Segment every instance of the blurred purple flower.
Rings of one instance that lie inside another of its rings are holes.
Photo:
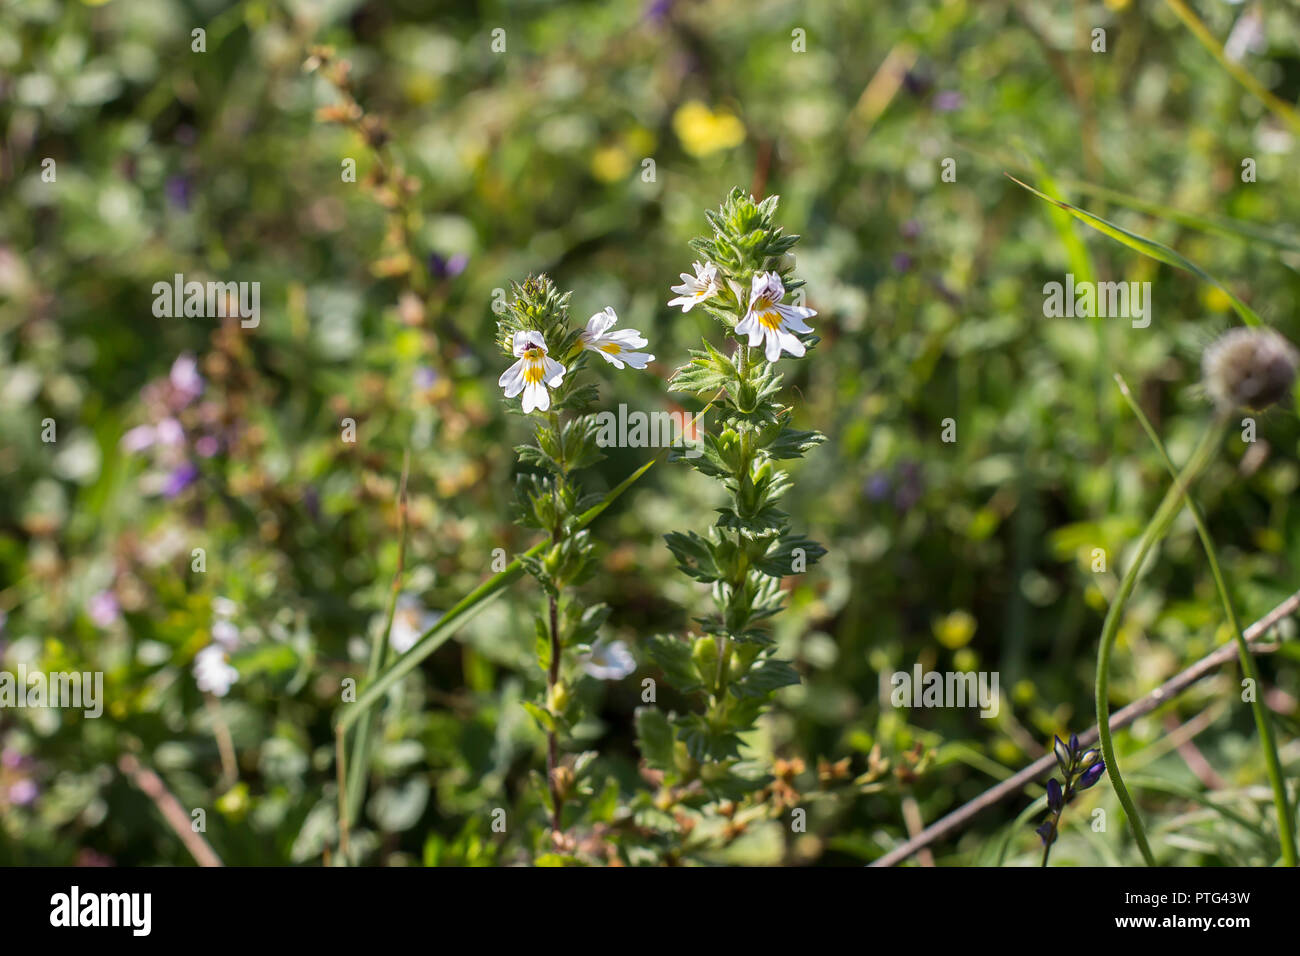
[[[646,6],[644,12],[644,19],[657,24],[663,23],[667,18],[674,4],[674,0],[651,0]]]
[[[131,429],[123,435],[120,445],[123,450],[129,453],[136,453],[144,450],[152,446],[156,439],[156,433],[153,425],[143,424]]]
[[[9,801],[13,804],[19,806],[25,806],[34,802],[39,792],[37,785],[34,781],[24,778],[11,785],[9,789]]]
[[[869,477],[865,486],[865,494],[872,501],[878,502],[886,499],[890,491],[890,481],[887,475],[882,472],[878,472]]]
[[[415,387],[421,390],[426,390],[432,387],[437,382],[439,377],[437,371],[429,366],[420,366],[415,370],[413,378]]]
[[[0,767],[8,769],[15,769],[22,765],[24,761],[24,757],[18,750],[11,748],[5,748],[0,753]]]
[[[217,454],[220,449],[220,443],[216,437],[209,435],[204,435],[197,439],[195,443],[195,450],[200,457],[209,458]]]
[[[303,503],[309,515],[315,520],[319,520],[320,516],[320,503],[319,494],[313,486],[307,486],[303,492]]]
[[[165,185],[165,192],[167,200],[174,206],[184,210],[189,210],[192,193],[192,185],[189,179],[182,175],[174,175],[167,178]]]
[[[92,596],[88,603],[88,610],[91,621],[99,628],[106,629],[120,619],[120,605],[114,593],[108,590],[103,590]]]
[[[158,444],[171,446],[183,444],[185,439],[183,428],[177,419],[168,417],[159,422],[154,428],[154,438]]]
[[[198,468],[192,462],[186,462],[169,474],[161,493],[168,498],[173,498],[179,495],[197,479],[199,474]]]
[[[909,254],[901,252],[892,255],[891,264],[896,271],[901,272],[907,272],[912,268],[913,260]]]
[[[188,404],[203,393],[205,385],[204,380],[198,371],[196,358],[191,353],[182,353],[174,362],[169,375],[170,381],[177,399],[182,407]]]
[[[431,253],[428,259],[428,266],[430,274],[436,278],[443,279],[454,278],[464,271],[468,263],[468,256],[463,253],[457,253],[446,259],[436,253]]]
[[[921,222],[916,219],[908,219],[900,228],[900,232],[903,237],[910,240],[914,240],[920,236],[923,230]]]
[[[964,103],[964,97],[959,91],[942,91],[935,96],[934,101],[934,108],[940,112],[950,112],[959,109]]]
[[[898,466],[897,477],[898,486],[895,495],[895,508],[900,513],[908,511],[918,503],[924,493],[924,482],[919,463],[912,461],[904,461]]]

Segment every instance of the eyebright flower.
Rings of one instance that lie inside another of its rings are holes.
[[[600,680],[621,680],[635,671],[636,662],[626,644],[621,641],[606,642],[598,641],[592,645],[590,652],[584,663],[584,670],[588,675]]]
[[[737,335],[749,335],[749,346],[754,347],[765,340],[765,354],[768,362],[777,362],[783,351],[797,357],[804,356],[806,347],[792,332],[807,333],[814,331],[803,321],[817,314],[814,310],[802,307],[780,304],[786,290],[778,273],[758,273],[753,277],[750,303],[746,315],[736,327]]]
[[[598,354],[615,367],[621,369],[628,365],[636,369],[644,369],[655,355],[629,350],[645,347],[649,342],[636,330],[630,329],[610,331],[618,320],[613,308],[607,307],[601,312],[593,315],[581,335],[583,347]]]
[[[549,357],[548,350],[541,333],[536,331],[518,331],[513,336],[512,351],[518,360],[500,376],[498,383],[504,390],[505,398],[513,398],[523,393],[523,410],[526,415],[535,410],[547,411],[550,406],[549,387],[553,388],[559,385],[566,371],[565,367]]]
[[[686,273],[681,273],[682,284],[669,288],[680,295],[668,302],[668,306],[680,305],[684,313],[688,312],[698,303],[715,295],[718,291],[717,268],[712,262],[701,263],[697,261],[692,264],[696,274],[694,278]]]
[[[1206,349],[1203,359],[1203,370],[1206,388],[1218,406],[1226,411],[1241,407],[1253,410],[1261,410],[1279,401],[1289,394],[1295,381],[1300,354],[1284,337],[1270,330],[1255,328],[1237,328],[1223,335]]]

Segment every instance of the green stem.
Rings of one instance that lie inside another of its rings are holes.
[[[1140,851],[1148,866],[1157,865],[1134,802],[1122,778],[1115,752],[1110,728],[1109,683],[1110,660],[1125,608],[1147,556],[1154,545],[1164,537],[1181,507],[1186,490],[1206,464],[1223,433],[1222,425],[1217,423],[1207,429],[1192,457],[1166,493],[1159,507],[1144,531],[1135,556],[1125,573],[1105,619],[1099,644],[1095,691],[1099,738],[1108,776],[1123,808]]]
[[[1278,819],[1278,831],[1284,865],[1291,867],[1297,866],[1296,842],[1289,802],[1270,718],[1261,697],[1256,692],[1250,703],[1265,759]],[[1189,493],[1186,501],[1192,515],[1236,645],[1243,672],[1257,691],[1260,686],[1257,668],[1229,593],[1202,510]],[[1122,376],[1116,375],[1121,392],[1156,449],[1169,472],[1176,477],[1177,471],[1157,433],[1131,394]]]

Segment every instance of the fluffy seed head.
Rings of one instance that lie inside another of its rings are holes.
[[[1241,407],[1252,410],[1262,410],[1286,397],[1290,392],[1294,383],[1300,356],[1291,344],[1279,334],[1270,330],[1254,328],[1236,328],[1223,335],[1206,349],[1203,359],[1203,373],[1207,391],[1221,409],[1230,410]]]

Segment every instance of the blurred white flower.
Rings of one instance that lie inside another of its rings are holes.
[[[216,644],[211,644],[201,650],[195,657],[193,671],[196,682],[200,690],[211,693],[218,697],[226,696],[230,688],[238,679],[238,671],[227,662],[225,649]]]
[[[403,595],[398,600],[394,615],[389,643],[396,653],[402,654],[415,645],[419,638],[441,618],[441,612],[430,612],[415,598],[409,595]]]
[[[592,644],[589,654],[585,655],[583,663],[584,670],[588,675],[600,680],[620,680],[635,672],[637,664],[625,642],[616,640],[611,642],[598,641]]]
[[[592,316],[581,336],[583,347],[598,354],[615,367],[621,369],[628,365],[636,369],[644,369],[649,361],[654,360],[654,355],[633,350],[647,346],[647,341],[637,330],[629,329],[610,331],[619,320],[613,308],[607,306],[603,311]]]

